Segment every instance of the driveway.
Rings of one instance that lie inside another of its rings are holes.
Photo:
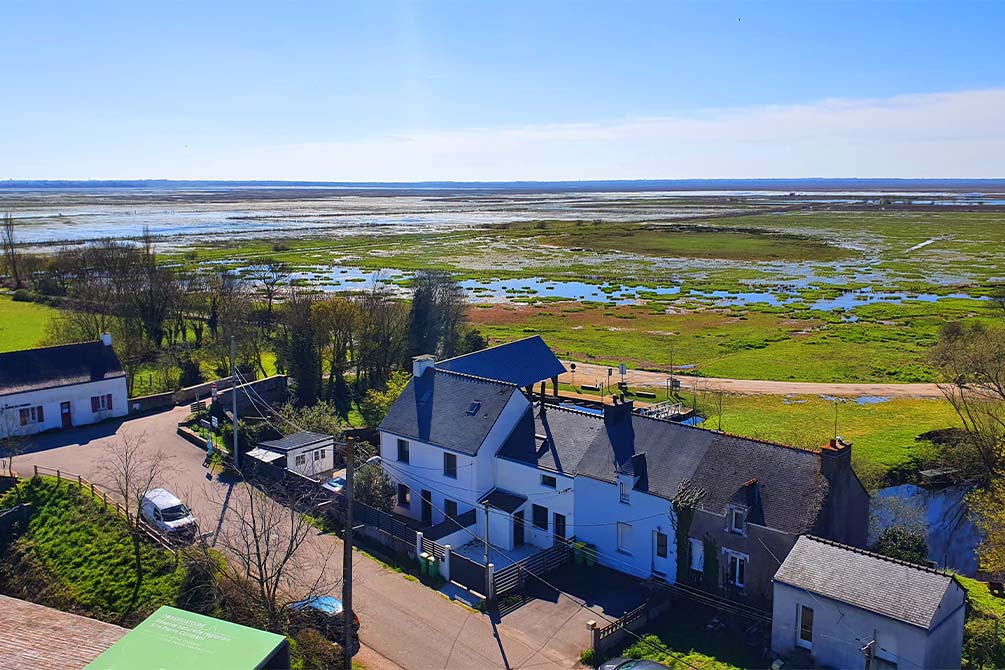
[[[394,669],[492,670],[498,668],[568,669],[577,666],[579,652],[588,644],[586,621],[593,619],[604,623],[587,602],[575,602],[563,596],[534,601],[498,621],[451,601],[438,592],[410,580],[355,551],[354,556],[354,606],[363,624],[360,632],[363,648],[356,658],[371,670]],[[187,408],[176,408],[165,412],[44,435],[37,438],[35,451],[17,457],[13,465],[22,476],[30,475],[34,464],[82,475],[98,484],[108,486],[110,482],[104,470],[105,447],[124,433],[145,435],[144,448],[165,455],[167,466],[162,485],[178,493],[194,511],[204,531],[222,527],[234,514],[221,513],[221,501],[228,500],[229,485],[210,475],[202,465],[206,453],[176,435],[177,422],[188,414]],[[312,538],[313,547],[330,557],[327,566],[333,579],[341,574],[342,543],[336,536],[320,534]],[[311,583],[321,568],[302,574],[303,584]]]

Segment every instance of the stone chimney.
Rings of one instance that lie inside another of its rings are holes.
[[[413,364],[413,376],[416,378],[420,378],[427,369],[434,367],[435,363],[435,359],[433,355],[427,355],[414,356],[412,360]]]
[[[110,347],[112,344],[112,338],[111,334],[107,332],[100,333],[100,338],[103,344]]]
[[[831,477],[840,473],[847,472],[851,469],[851,443],[845,443],[841,437],[837,437],[821,448],[821,459],[820,470],[823,475],[827,477]]]

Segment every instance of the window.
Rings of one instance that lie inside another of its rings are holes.
[[[457,518],[457,502],[445,498],[444,503],[444,511],[447,518]]]
[[[92,396],[91,401],[92,412],[104,411],[113,409],[112,396],[111,394],[104,394],[106,395]]]
[[[295,462],[296,466],[304,466],[306,463],[306,454],[299,454],[295,456]]]
[[[467,415],[472,416],[476,415],[480,409],[481,404],[480,401],[472,401],[469,406],[466,412]]]
[[[690,560],[689,564],[691,570],[699,573],[703,573],[704,555],[704,544],[701,540],[693,538],[689,538]]]
[[[324,458],[324,450],[316,450],[312,452],[313,454],[313,459],[314,461],[318,461]]]
[[[321,449],[320,452],[320,459],[323,460],[325,459],[326,455],[326,449]]]
[[[407,440],[401,439],[397,439],[397,461],[405,463],[409,463],[409,444]]]
[[[41,423],[44,422],[44,411],[42,405],[19,409],[19,415],[20,425],[25,426],[29,424]]]
[[[554,489],[557,485],[557,481],[556,477],[548,475],[541,475],[541,484],[542,486]]]
[[[621,481],[619,484],[619,499],[621,503],[629,503],[629,489],[625,481]]]
[[[747,558],[746,556],[730,552],[728,553],[729,561],[729,568],[728,577],[730,584],[741,589],[745,586],[745,573]]]
[[[532,522],[534,527],[544,530],[548,530],[548,508],[534,504],[532,507]]]
[[[732,533],[744,535],[745,533],[745,520],[746,512],[741,509],[730,509],[730,525],[729,529]]]
[[[798,646],[812,650],[814,609],[801,605],[797,605],[798,609],[797,615],[798,617],[798,636],[796,642]]]
[[[398,484],[397,491],[397,502],[399,506],[410,508],[410,489],[404,484]]]
[[[617,551],[626,554],[630,554],[632,526],[626,523],[618,522],[617,527]]]
[[[660,531],[656,531],[656,555],[660,558],[667,558],[668,554],[668,535]]]
[[[449,453],[443,453],[443,476],[446,477],[456,479],[457,477],[457,459],[455,454]]]

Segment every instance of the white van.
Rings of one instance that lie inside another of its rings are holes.
[[[169,535],[195,535],[198,529],[196,520],[187,506],[176,496],[168,490],[161,488],[157,488],[149,491],[144,494],[141,507],[141,516],[150,524],[158,530]]]

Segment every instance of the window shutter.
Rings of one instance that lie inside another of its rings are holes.
[[[92,413],[95,413],[99,411],[99,396],[91,396],[91,403]]]
[[[43,407],[44,406],[41,405],[37,406],[37,421],[40,423],[44,422],[44,414]]]
[[[107,400],[107,407],[108,411],[113,409],[112,398],[112,394],[107,394],[106,398]]]

